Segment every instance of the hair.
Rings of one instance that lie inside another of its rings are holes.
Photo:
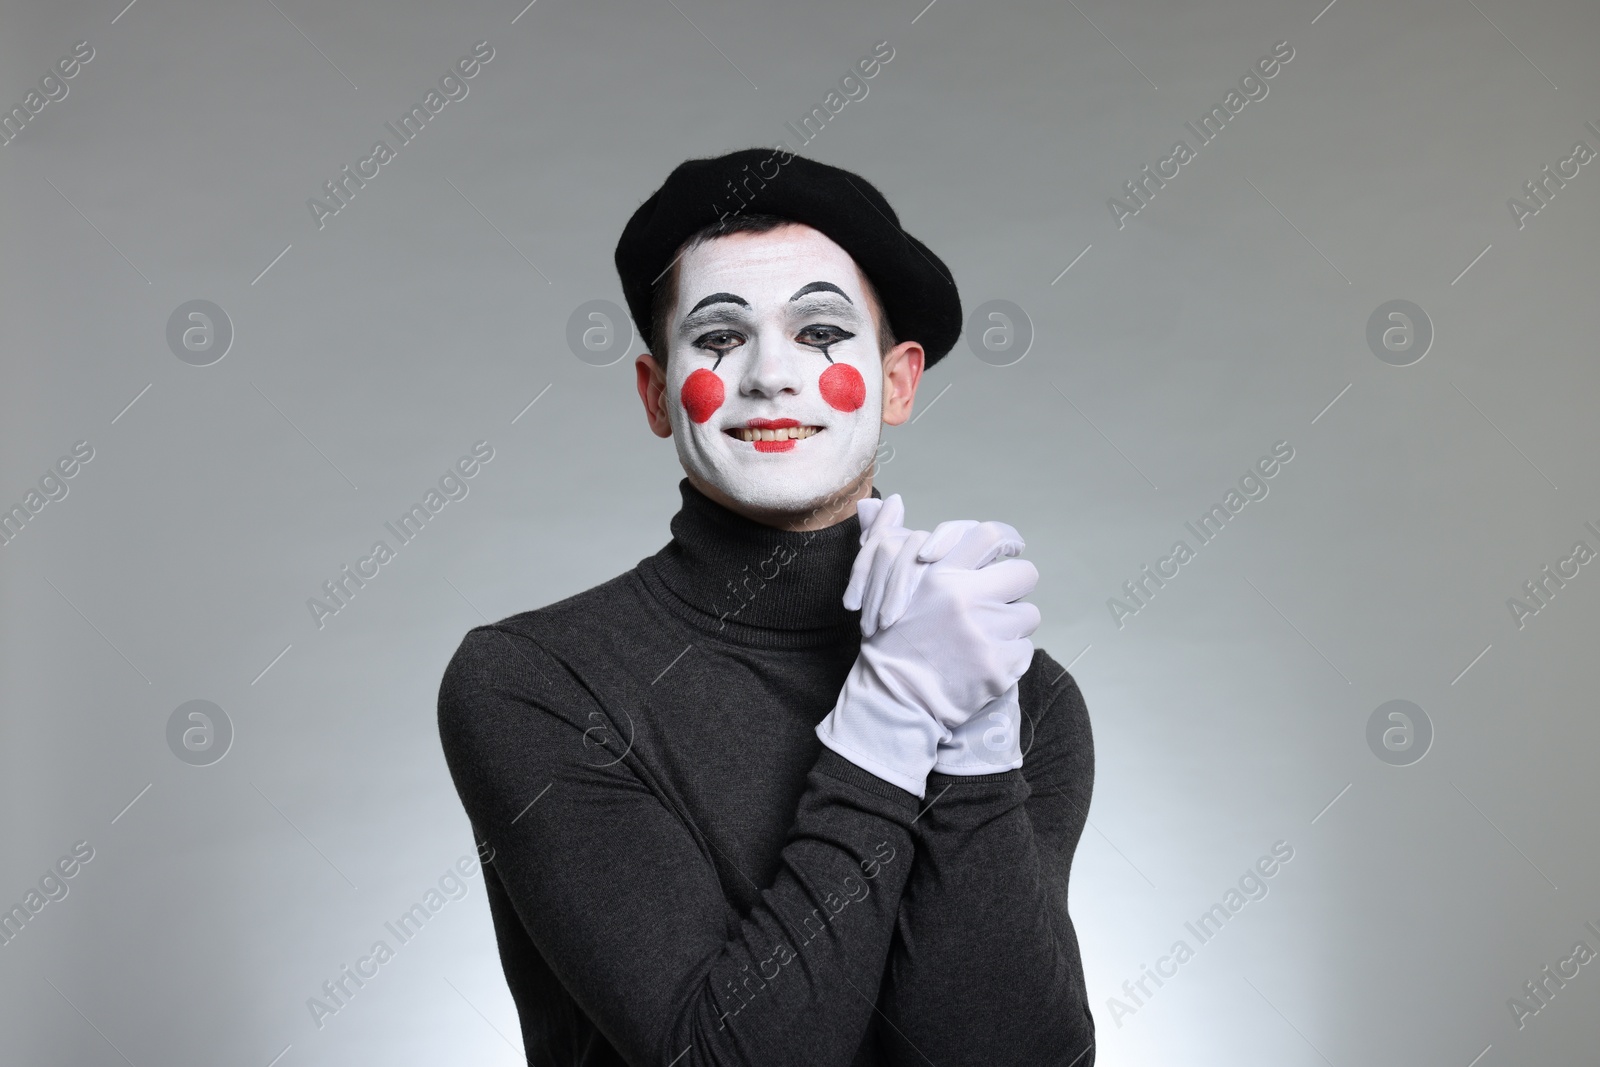
[[[787,225],[801,224],[795,220],[771,214],[751,213],[727,216],[696,231],[679,248],[672,262],[654,287],[651,300],[650,335],[646,340],[657,363],[666,368],[670,343],[669,331],[678,296],[679,268],[682,258],[692,249],[713,239],[739,233],[765,233]],[[870,279],[861,271],[870,311],[877,321],[877,341],[881,357],[898,343],[881,300]]]

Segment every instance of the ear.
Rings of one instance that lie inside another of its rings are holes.
[[[907,421],[911,415],[915,392],[924,368],[925,352],[917,342],[907,341],[894,346],[883,358],[883,423],[896,427]]]
[[[640,397],[644,405],[648,424],[652,432],[659,437],[666,438],[671,436],[672,431],[667,409],[666,373],[649,352],[638,355],[635,362],[637,386]]]

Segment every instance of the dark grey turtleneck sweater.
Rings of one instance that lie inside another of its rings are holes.
[[[684,482],[669,544],[627,573],[566,600],[469,631],[446,670],[439,695],[439,728],[449,768],[486,860],[483,871],[504,970],[517,1007],[530,1066],[731,1067],[1092,1066],[1094,1033],[1067,896],[1071,860],[1087,814],[1094,772],[1090,725],[1077,683],[1041,649],[1020,683],[1025,767],[982,777],[930,774],[925,802],[822,747],[813,729],[831,709],[860,646],[859,617],[840,602],[860,540],[857,517],[809,534],[767,528],[724,509]]]

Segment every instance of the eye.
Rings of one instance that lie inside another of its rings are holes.
[[[825,324],[811,324],[801,329],[796,338],[804,344],[823,349],[824,353],[833,345],[852,338],[855,334],[836,326]]]
[[[715,354],[721,357],[745,342],[743,336],[732,330],[715,330],[702,335],[693,342],[695,347]]]

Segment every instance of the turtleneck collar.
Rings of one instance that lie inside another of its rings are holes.
[[[685,478],[679,484],[683,506],[670,522],[672,538],[658,553],[640,562],[639,571],[649,588],[670,610],[698,628],[742,644],[770,647],[805,647],[859,636],[859,611],[846,610],[841,601],[860,543],[860,520],[853,510],[848,518],[817,531],[795,532],[767,526],[731,511],[701,493]]]

